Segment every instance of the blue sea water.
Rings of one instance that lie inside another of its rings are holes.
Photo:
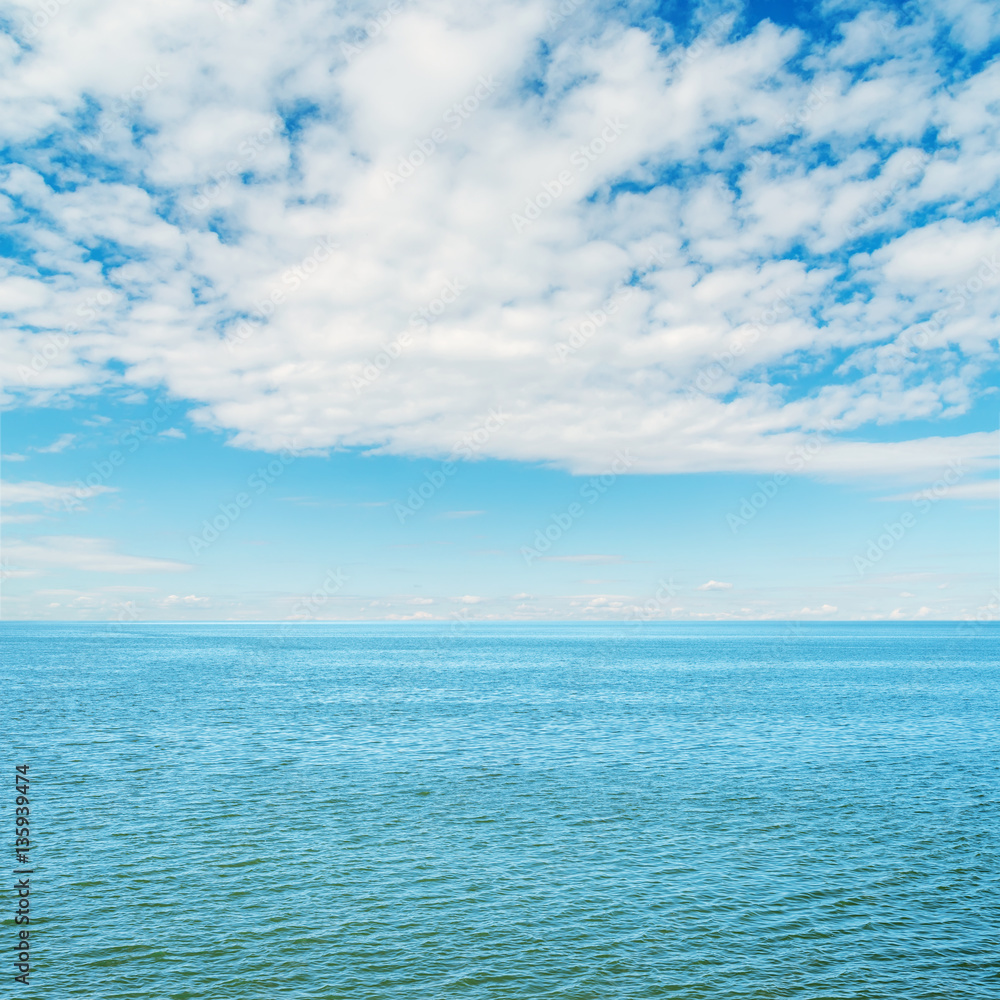
[[[31,985],[10,984],[10,995],[30,1000],[185,998],[498,998],[998,998],[1000,676],[996,625],[910,624],[234,625],[6,624],[2,633],[10,780],[3,806],[13,825],[13,764],[30,764],[32,838]]]

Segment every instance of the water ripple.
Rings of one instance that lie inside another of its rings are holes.
[[[26,998],[260,998],[692,998],[992,998],[1000,995],[997,967],[1000,682],[995,628],[924,625],[702,627],[512,626],[445,628],[346,626],[46,626],[5,624],[5,682],[18,758],[32,763],[34,975]]]

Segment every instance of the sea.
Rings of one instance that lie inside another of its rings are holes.
[[[8,622],[1,626],[7,747],[4,997],[53,1000],[312,1000],[706,998],[927,1000],[1000,997],[1000,623],[542,623],[48,624]],[[28,766],[30,926],[16,925],[15,774]],[[30,929],[29,982],[15,982],[17,932]]]

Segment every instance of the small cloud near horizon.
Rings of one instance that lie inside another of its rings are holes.
[[[542,557],[542,561],[553,562],[586,563],[607,564],[616,563],[620,563],[624,561],[622,555],[590,554],[583,554],[579,555],[551,556]]]

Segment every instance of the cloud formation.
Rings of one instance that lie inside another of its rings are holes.
[[[997,438],[985,432],[950,433],[945,420],[970,413],[996,363],[1000,276],[996,181],[1000,163],[1000,64],[983,57],[1000,33],[996,7],[972,0],[935,0],[912,12],[840,4],[815,36],[732,14],[696,16],[690,32],[650,16],[645,5],[592,4],[558,18],[539,0],[503,0],[485,7],[440,0],[385,4],[179,1],[140,10],[122,0],[79,0],[49,9],[12,0],[4,5],[14,30],[0,51],[10,112],[0,125],[14,160],[2,169],[0,211],[11,240],[1,295],[8,395],[42,404],[101,389],[124,392],[161,387],[193,404],[193,419],[253,449],[361,447],[407,455],[445,455],[494,407],[509,417],[478,454],[597,472],[624,446],[636,457],[632,471],[772,470],[822,435],[808,471],[821,474],[920,473],[959,459],[975,471],[994,461]],[[884,441],[886,424],[941,420],[940,431]]]
[[[76,485],[62,485],[33,481],[9,482],[0,482],[0,501],[5,506],[19,504],[40,504],[51,509],[74,510],[83,508],[82,499],[110,492],[116,492],[116,488],[102,485],[97,485],[82,489]]]
[[[54,569],[66,569],[92,572],[115,573],[182,572],[193,568],[190,564],[156,558],[127,555],[115,552],[112,541],[108,539],[65,535],[55,536],[38,536],[29,541],[15,540],[5,545],[5,558],[12,567],[35,575]]]

